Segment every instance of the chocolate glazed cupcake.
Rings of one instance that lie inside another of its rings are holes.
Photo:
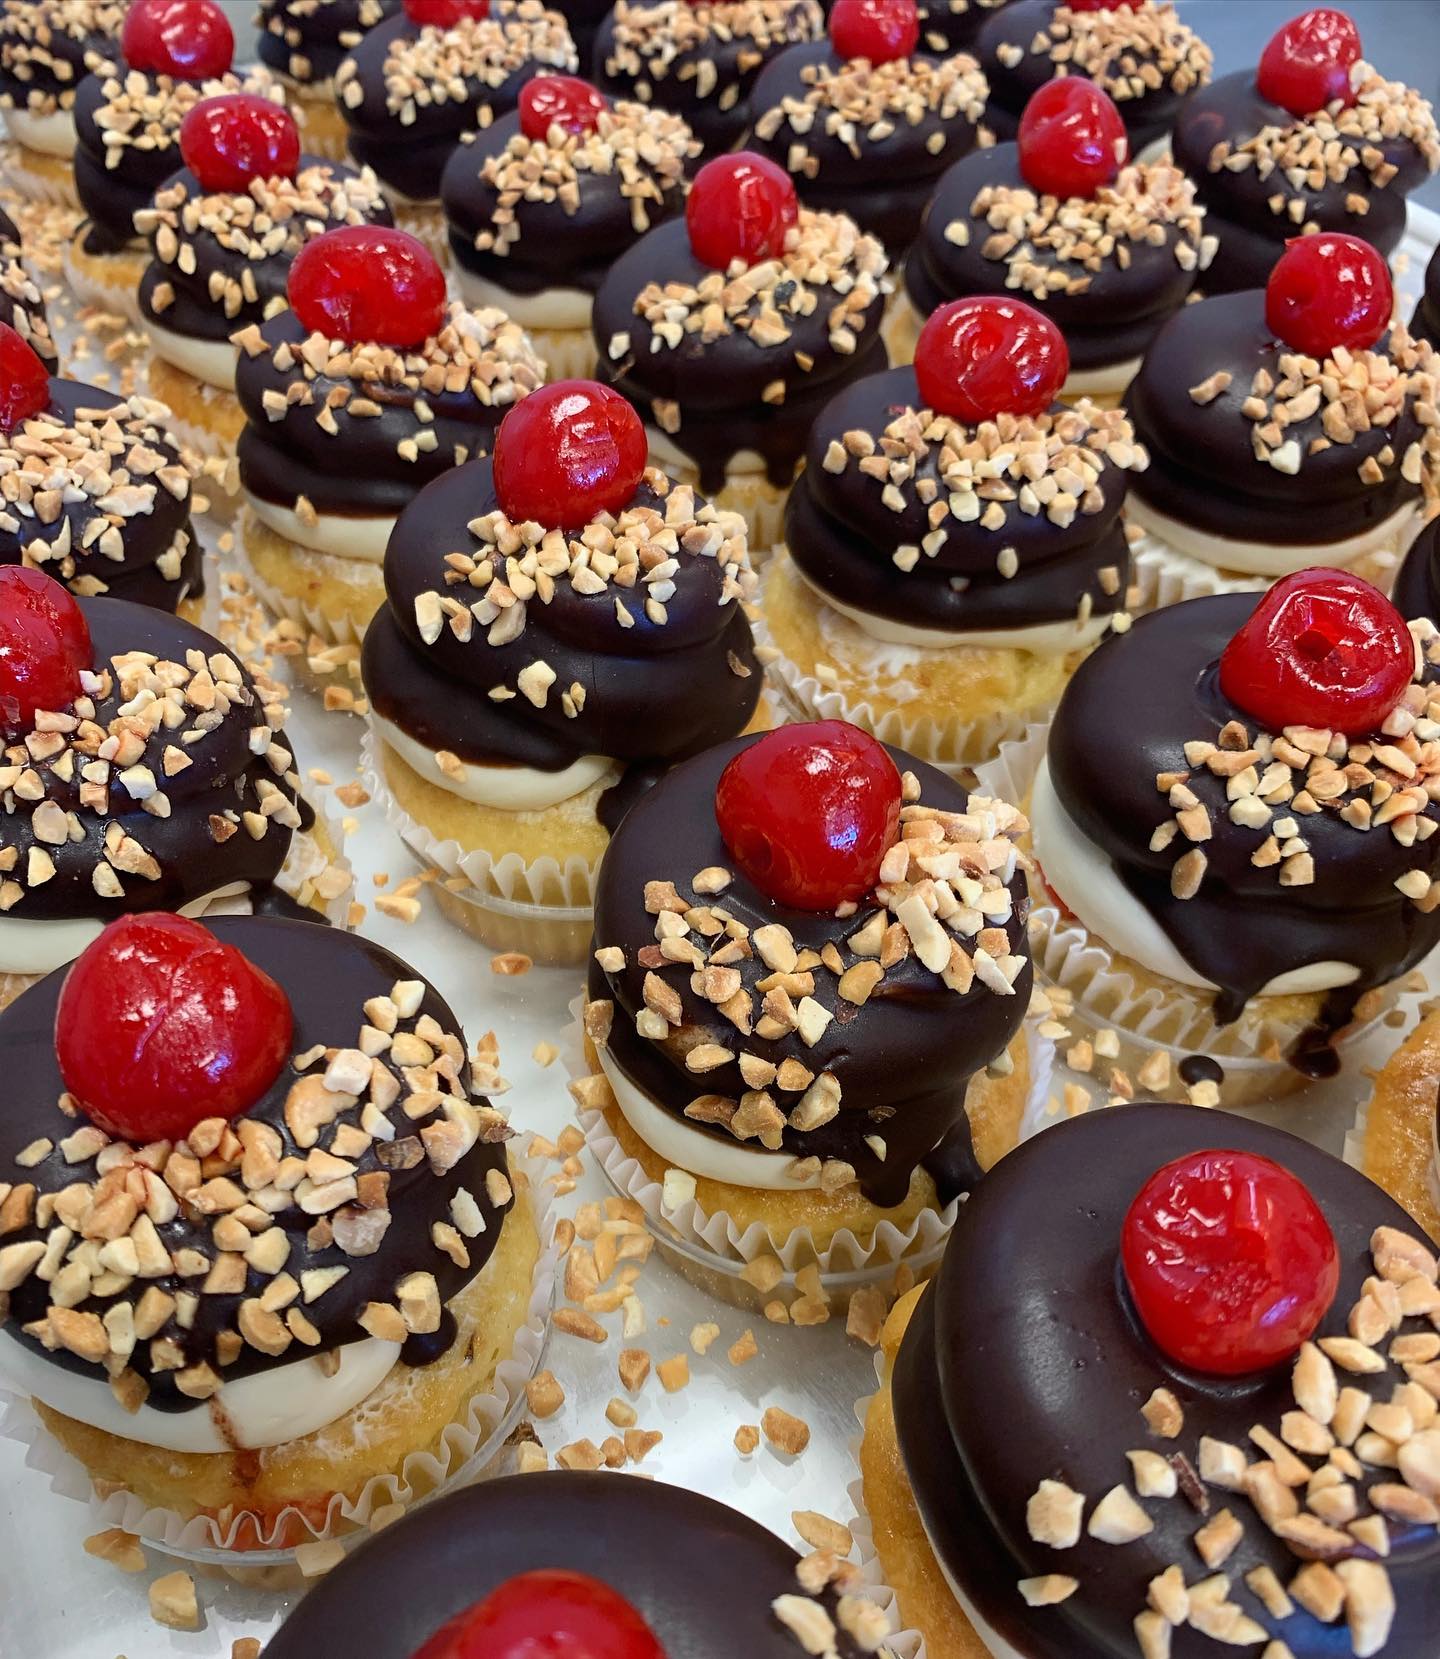
[[[981,29],[994,12],[1013,0],[931,0],[920,5],[921,39],[924,49],[937,56],[945,56],[957,51],[973,52]]]
[[[72,163],[76,142],[74,107],[76,92],[84,77],[113,55],[127,8],[120,0],[5,0],[0,9],[0,102],[6,128],[18,149],[7,162],[6,179],[26,198],[78,207]]]
[[[0,210],[0,312],[8,311],[8,317],[3,317],[52,372],[58,367],[58,353],[48,320],[43,296],[38,284],[26,266],[19,230],[8,215]]]
[[[962,1211],[940,1275],[897,1307],[883,1338],[892,1373],[870,1406],[860,1458],[882,1567],[900,1592],[900,1617],[948,1659],[1131,1659],[1202,1659],[1232,1649],[1304,1658],[1433,1652],[1433,1587],[1437,1561],[1433,1349],[1436,1261],[1404,1211],[1362,1175],[1308,1143],[1274,1129],[1192,1108],[1143,1103],[1079,1117],[1035,1138],[992,1174]],[[1008,1432],[995,1433],[994,1399],[1006,1401]],[[1086,1170],[1084,1198],[1056,1202]]]
[[[1424,339],[1433,344],[1440,343],[1440,248],[1426,266],[1424,288],[1411,321],[1411,333],[1418,339]]]
[[[369,31],[401,9],[402,0],[259,0],[257,56],[281,78],[302,130],[306,150],[329,160],[346,160],[348,129],[335,101],[333,80],[343,60],[359,46]]]

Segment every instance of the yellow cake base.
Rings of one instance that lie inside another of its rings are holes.
[[[66,248],[63,260],[66,279],[79,302],[135,321],[139,321],[138,290],[148,259],[148,248],[128,248],[112,253],[98,255],[87,252],[83,245],[89,222],[81,226]]]
[[[266,526],[252,510],[242,510],[239,522],[239,547],[261,588],[264,599],[283,614],[327,633],[329,640],[343,642],[358,639],[384,600],[383,566],[378,562],[340,557],[300,546]]]
[[[174,418],[171,430],[204,455],[232,455],[246,422],[235,391],[208,384],[156,354],[149,359],[147,373],[150,395],[168,406]]]
[[[74,181],[73,162],[68,158],[55,156],[15,142],[6,146],[2,156],[4,181],[26,200],[49,203],[78,209],[80,204]]]
[[[1402,1204],[1432,1238],[1440,1242],[1440,1215],[1431,1178],[1434,1159],[1437,1102],[1440,1098],[1440,1011],[1426,1016],[1375,1077],[1363,1132],[1358,1136],[1361,1170]]]
[[[329,160],[348,161],[348,127],[336,103],[332,88],[315,89],[283,77],[290,96],[288,101],[300,131],[302,152]]]

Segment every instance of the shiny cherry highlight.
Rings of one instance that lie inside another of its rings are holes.
[[[545,142],[552,126],[558,126],[569,135],[582,136],[595,130],[600,116],[610,107],[607,98],[586,80],[570,75],[545,75],[533,78],[524,85],[519,96],[519,113],[522,132],[534,142]]]
[[[1362,351],[1375,345],[1388,328],[1394,311],[1394,291],[1388,264],[1377,249],[1356,237],[1338,233],[1317,233],[1290,240],[1273,268],[1266,288],[1265,313],[1267,327],[1288,346],[1322,362],[1339,347]]]
[[[699,260],[717,270],[725,270],[737,259],[749,265],[780,256],[784,251],[787,232],[798,223],[799,204],[792,178],[776,163],[753,152],[743,151],[714,158],[697,172],[686,205],[686,220],[691,249]]]
[[[0,323],[0,430],[8,432],[25,420],[44,411],[50,404],[50,376],[48,368],[26,340],[9,324]]]
[[[836,0],[829,15],[828,30],[832,46],[841,57],[848,59],[866,59],[872,64],[881,64],[905,58],[915,51],[920,35],[919,13],[915,0]]]
[[[332,230],[307,243],[294,258],[288,282],[289,302],[305,329],[351,344],[371,342],[403,349],[416,348],[439,331],[445,317],[446,289],[444,274],[434,256],[421,240],[399,229],[372,225],[355,225]]]
[[[0,566],[0,727],[12,737],[32,730],[37,711],[58,712],[69,709],[82,692],[81,673],[92,666],[93,654],[88,626],[78,603],[68,589],[42,571],[20,566]]]
[[[1052,320],[1026,303],[1006,298],[979,297],[951,301],[937,308],[924,325],[917,344],[914,367],[921,400],[926,407],[973,425],[1002,415],[1040,414],[1054,402],[1069,373],[1068,349],[1060,330]]]
[[[524,1573],[501,1584],[483,1601],[456,1616],[427,1641],[413,1659],[666,1659],[665,1651],[644,1618],[628,1600],[601,1581],[587,1575],[557,1568]]]
[[[186,116],[180,128],[180,149],[184,162],[205,191],[215,193],[244,193],[255,178],[294,178],[300,161],[300,138],[296,123],[287,110],[259,96],[235,93],[201,101]]]
[[[404,10],[409,20],[417,25],[451,28],[464,19],[483,19],[489,16],[489,0],[404,0]]]
[[[1127,133],[1116,104],[1103,89],[1084,77],[1064,76],[1045,83],[1029,99],[1018,127],[1019,166],[1026,183],[1038,192],[1063,198],[1092,197],[1103,187],[1114,182],[1130,153]]]
[[[575,379],[553,383],[530,393],[511,407],[500,424],[493,446],[492,465],[496,494],[502,510],[513,523],[533,521],[549,528],[579,530],[601,513],[617,514],[630,502],[645,470],[648,447],[643,425],[632,405],[618,393],[596,382]]]
[[[1262,53],[1257,72],[1257,88],[1262,96],[1298,117],[1317,113],[1337,100],[1347,106],[1355,103],[1350,71],[1362,54],[1358,29],[1347,13],[1331,8],[1314,8],[1287,22],[1271,39]]]
[[[199,81],[223,76],[230,68],[234,57],[234,34],[224,13],[214,0],[135,0],[127,11],[120,41],[121,54],[129,68],[183,80]]]

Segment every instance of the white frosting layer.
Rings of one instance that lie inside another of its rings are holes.
[[[78,142],[72,110],[58,110],[41,116],[19,108],[5,111],[5,122],[16,141],[27,148],[62,159],[72,159]]]
[[[1029,814],[1036,856],[1045,878],[1081,923],[1115,950],[1158,975],[1201,990],[1219,990],[1186,961],[1152,914],[1127,891],[1104,852],[1084,835],[1059,800],[1048,771],[1048,762],[1042,762],[1035,781]],[[1280,974],[1262,987],[1260,995],[1312,994],[1351,984],[1360,976],[1357,966],[1337,961],[1322,961]]]
[[[210,386],[229,391],[235,391],[239,349],[226,341],[203,340],[182,335],[159,325],[147,317],[143,323],[156,353],[177,368]]]
[[[8,914],[0,918],[0,973],[42,975],[52,972],[77,958],[102,932],[108,918],[30,919]],[[222,914],[250,914],[247,884],[237,883],[220,888],[185,905],[180,913],[192,917]]]
[[[292,509],[273,504],[246,491],[249,505],[260,520],[281,537],[315,551],[368,563],[383,564],[385,550],[396,520],[392,517],[347,516],[318,514],[315,523],[304,523]]]
[[[475,308],[497,307],[504,310],[511,319],[524,328],[587,330],[591,327],[592,297],[581,289],[557,287],[535,294],[513,292],[467,269],[457,261],[452,261],[455,285],[465,302]]]
[[[1405,506],[1367,531],[1341,540],[1312,544],[1273,545],[1215,536],[1163,514],[1132,491],[1127,500],[1126,511],[1131,521],[1175,551],[1221,569],[1274,579],[1315,565],[1346,566],[1377,550],[1405,551],[1420,528],[1420,505]]]
[[[455,772],[443,770],[436,761],[436,752],[414,739],[391,722],[377,715],[372,718],[380,736],[414,771],[439,788],[475,804],[513,811],[540,811],[579,794],[618,768],[607,756],[585,755],[558,773],[522,766],[490,766],[461,760]]]
[[[652,425],[647,424],[646,431],[652,461],[671,471],[679,469],[681,477],[696,472],[696,463],[674,444],[668,435]],[[757,452],[745,448],[726,460],[726,472],[730,475],[744,475],[763,474],[766,469],[766,462]]]
[[[1088,370],[1072,370],[1067,377],[1061,395],[1068,398],[1084,396],[1120,395],[1128,386],[1141,365],[1141,357],[1137,356]]]

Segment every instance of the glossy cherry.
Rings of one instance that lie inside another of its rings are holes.
[[[1081,76],[1064,76],[1045,83],[1029,99],[1018,127],[1019,166],[1026,183],[1038,192],[1063,198],[1092,197],[1104,186],[1113,182],[1130,154],[1127,132],[1116,104],[1102,88]]]
[[[848,59],[866,59],[872,64],[882,64],[909,56],[918,45],[920,30],[918,9],[915,0],[836,0],[829,17],[828,29],[832,46],[841,57]]]
[[[1339,1276],[1339,1252],[1327,1221],[1309,1190],[1291,1173],[1265,1157],[1218,1148],[1189,1154],[1163,1167],[1143,1185],[1123,1221],[1122,1264],[1135,1309],[1151,1339],[1173,1362],[1202,1373],[1231,1376],[1257,1372],[1286,1362],[1312,1337],[1335,1298]]]
[[[9,324],[0,324],[0,430],[9,431],[23,421],[45,410],[50,402],[50,378],[48,369],[26,340]]]
[[[883,856],[898,837],[902,779],[885,748],[869,734],[840,720],[779,727],[749,744],[726,765],[716,790],[715,814],[725,845],[744,876],[777,903],[800,911],[830,911],[843,902],[862,900],[875,886]]]
[[[519,113],[522,132],[534,142],[545,142],[552,126],[558,126],[571,135],[581,136],[596,129],[600,115],[609,108],[609,100],[588,82],[578,77],[566,75],[544,75],[530,79],[521,90],[519,97]]]
[[[12,736],[32,730],[37,710],[59,712],[69,708],[82,691],[80,673],[92,666],[93,654],[88,626],[82,611],[68,589],[42,571],[33,568],[0,565],[0,728]]]
[[[120,43],[122,57],[131,69],[195,81],[217,78],[230,70],[234,54],[234,35],[225,14],[213,0],[134,0],[126,15]]]
[[[1068,348],[1058,327],[1046,316],[1023,302],[1006,298],[980,297],[951,301],[937,308],[926,322],[917,343],[914,368],[923,405],[947,416],[973,424],[993,419],[1002,414],[1020,415],[1040,413],[1054,402],[1069,372]]]
[[[485,1600],[456,1616],[426,1642],[413,1659],[666,1659],[665,1651],[644,1618],[629,1601],[600,1580],[575,1572],[548,1568],[523,1574],[502,1583]]]
[[[300,162],[300,138],[296,123],[287,110],[263,98],[248,94],[231,94],[201,101],[185,116],[179,133],[182,159],[205,191],[217,193],[244,193],[255,178],[294,178]]]
[[[1323,362],[1338,346],[1360,351],[1373,346],[1388,329],[1394,308],[1393,285],[1386,259],[1377,249],[1356,237],[1337,233],[1317,233],[1290,240],[1273,268],[1266,289],[1265,312],[1267,326],[1288,346]]]
[[[371,224],[338,228],[309,241],[294,258],[288,281],[289,300],[304,328],[349,343],[373,342],[403,349],[417,347],[440,330],[445,316],[446,279],[434,255],[418,238],[398,229]]]
[[[1352,573],[1327,568],[1313,568],[1281,578],[1260,600],[1249,619],[1227,645],[1220,659],[1219,682],[1223,694],[1272,733],[1292,724],[1332,730],[1352,735],[1375,734],[1405,693],[1414,672],[1414,644],[1403,617],[1378,589]]]
[[[619,513],[632,499],[646,465],[648,447],[643,425],[632,405],[614,390],[592,381],[573,379],[539,387],[511,407],[498,427],[491,455],[496,495],[503,512],[514,523],[533,521],[549,528],[579,530],[601,513]]]
[[[1348,106],[1354,102],[1350,71],[1361,55],[1361,41],[1356,25],[1346,13],[1330,8],[1314,8],[1287,22],[1271,39],[1262,53],[1257,73],[1257,88],[1262,96],[1298,117],[1320,112],[1337,100]]]
[[[744,151],[717,157],[697,171],[686,205],[686,221],[692,252],[705,264],[722,271],[737,259],[748,265],[777,257],[784,251],[787,232],[798,223],[799,204],[792,178],[778,164],[754,152]]]
[[[124,916],[111,923],[71,967],[61,991],[56,1014],[56,1044],[62,1080],[91,1120],[113,1135],[139,1144],[181,1138],[203,1118],[237,1116],[256,1104],[277,1078],[291,1051],[294,1018],[284,989],[237,950],[195,920],[162,912]]]
[[[489,0],[404,0],[404,10],[410,21],[419,25],[452,28],[464,18],[481,19],[489,16]]]

